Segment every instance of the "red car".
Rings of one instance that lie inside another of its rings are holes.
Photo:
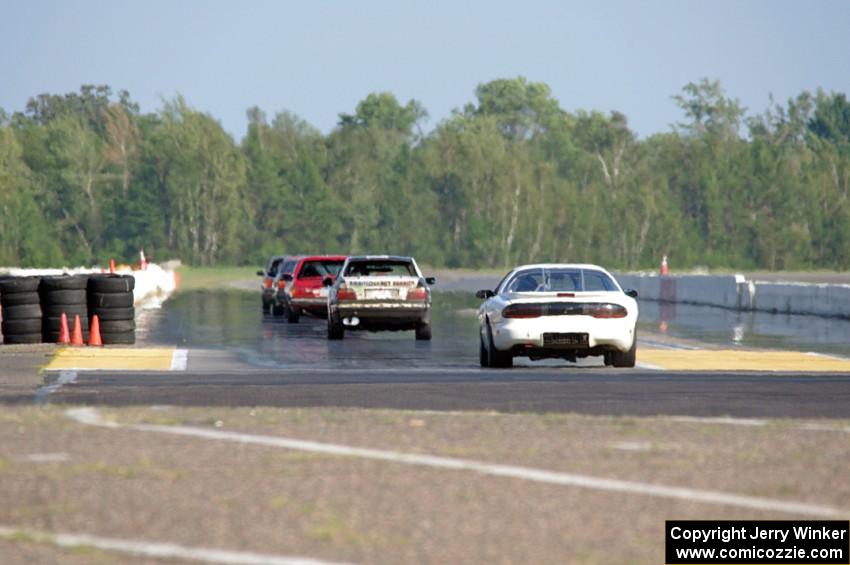
[[[280,285],[274,298],[273,311],[277,313],[285,314],[289,323],[297,323],[303,311],[321,318],[327,317],[327,299],[328,287],[323,285],[323,280],[327,278],[334,280],[347,257],[339,255],[302,256],[295,266],[291,274],[281,275],[281,280],[286,282],[285,286]]]

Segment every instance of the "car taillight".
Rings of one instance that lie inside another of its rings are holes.
[[[273,281],[271,279],[267,278],[264,281],[264,287],[270,289],[271,289],[273,285]]]
[[[425,300],[427,297],[427,292],[425,288],[421,287],[417,287],[408,291],[407,296],[407,300]]]
[[[291,293],[293,297],[308,297],[312,296],[312,292],[310,290],[297,287],[293,287]]]
[[[352,289],[345,287],[340,287],[337,292],[337,301],[352,300],[357,300],[356,292]]]
[[[506,318],[534,318],[539,317],[545,313],[545,304],[525,304],[519,303],[507,306],[502,312],[502,316]]]
[[[627,316],[627,312],[626,308],[618,304],[604,303],[591,303],[583,305],[584,314],[589,315],[595,318],[623,318]]]
[[[604,319],[626,317],[628,312],[625,307],[617,304],[607,303],[554,303],[518,303],[510,305],[503,310],[502,315],[506,318],[534,318],[542,316],[570,316],[581,315]]]

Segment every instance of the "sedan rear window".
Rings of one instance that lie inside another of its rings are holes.
[[[343,260],[334,260],[320,261],[308,261],[303,264],[300,270],[298,277],[299,279],[306,278],[332,276],[336,277],[344,262]]]
[[[503,292],[560,292],[593,291],[618,291],[616,284],[608,275],[600,271],[587,269],[549,268],[535,268],[518,272],[506,282],[503,288]]]
[[[272,262],[268,270],[268,275],[269,277],[273,277],[277,276],[278,268],[284,259],[277,259],[273,261]]]
[[[410,262],[394,261],[358,261],[349,263],[344,274],[346,276],[417,276],[413,266]]]
[[[292,272],[294,268],[297,263],[297,261],[293,260],[287,260],[289,261],[285,261],[280,269],[280,273],[292,273]]]

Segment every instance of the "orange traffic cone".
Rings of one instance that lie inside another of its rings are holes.
[[[58,339],[57,343],[60,344],[66,345],[70,343],[70,335],[67,316],[65,312],[62,312],[60,320],[60,330]]]
[[[79,315],[75,315],[74,324],[70,342],[70,345],[75,346],[81,346],[85,345],[82,335],[81,321]]]
[[[110,263],[109,270],[110,274],[114,274],[115,272],[115,261],[114,259],[110,259]]]
[[[99,324],[99,319],[98,315],[94,315],[90,323],[90,335],[88,343],[89,346],[103,346],[100,333]]]
[[[667,259],[667,255],[663,255],[662,261],[660,267],[660,274],[663,275],[668,275],[669,273],[669,269]]]

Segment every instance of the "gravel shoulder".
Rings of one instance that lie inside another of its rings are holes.
[[[60,407],[19,407],[3,412],[0,423],[0,524],[42,531],[69,531],[104,536],[361,563],[531,562],[540,563],[662,563],[664,519],[789,519],[794,515],[627,493],[618,493],[380,461],[115,428],[90,427],[70,420]],[[850,457],[847,421],[819,421],[817,431],[795,422],[774,421],[759,427],[707,422],[682,422],[668,419],[471,413],[429,413],[379,410],[207,408],[155,408],[101,409],[110,422],[198,427],[476,460],[594,476],[850,508],[850,482],[844,464]],[[33,542],[9,542],[19,554]]]

